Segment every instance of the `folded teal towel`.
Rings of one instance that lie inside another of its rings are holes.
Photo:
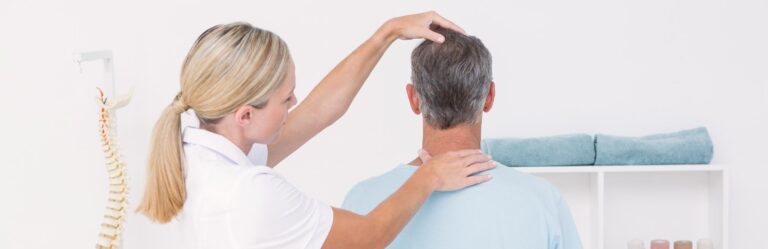
[[[484,139],[481,145],[483,152],[492,156],[494,160],[507,166],[555,166],[578,165],[593,165],[595,157],[594,144],[592,136],[585,134],[571,134],[565,135],[536,138],[513,138],[491,139]]]
[[[671,133],[653,135],[641,137],[624,137],[599,134],[595,136],[595,146],[597,155],[595,162],[596,165],[651,165],[674,164],[707,164],[711,161],[713,154],[713,146],[706,128],[698,128]]]

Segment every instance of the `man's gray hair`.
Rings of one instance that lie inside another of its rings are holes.
[[[479,39],[473,36],[467,36],[451,30],[443,29],[435,30],[446,38],[442,44],[426,40],[414,49],[411,56],[412,66],[412,81],[415,89],[420,99],[420,107],[425,119],[430,126],[440,129],[447,129],[463,123],[475,123],[480,120],[482,109],[492,81],[492,61],[490,53]]]

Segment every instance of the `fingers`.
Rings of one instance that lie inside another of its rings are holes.
[[[494,161],[486,161],[488,162],[477,163],[470,166],[466,168],[466,174],[471,176],[471,175],[479,173],[488,170],[492,169],[496,167],[496,162]]]
[[[444,36],[438,33],[433,31],[428,28],[426,28],[417,36],[419,36],[437,43],[443,43],[445,39]]]
[[[431,12],[432,16],[432,22],[444,28],[450,29],[466,35],[466,32],[460,27],[454,23],[438,14],[438,13],[433,11]]]
[[[491,178],[487,175],[478,175],[477,173],[485,171],[496,166],[495,162],[491,160],[490,156],[484,154],[479,150],[474,149],[470,150],[463,150],[448,152],[437,156],[426,163],[438,179],[441,179],[435,189],[437,191],[451,191],[461,189],[466,187],[484,182]],[[426,151],[419,150],[420,158],[430,157]],[[427,168],[423,166],[421,169]]]
[[[487,155],[481,153],[479,154],[475,154],[468,156],[467,156],[462,159],[462,163],[465,167],[478,163],[482,163],[487,162],[491,160],[491,157]]]
[[[465,185],[467,187],[479,184],[485,182],[486,182],[492,179],[492,176],[490,175],[475,175],[477,176],[473,176],[466,178]]]
[[[466,35],[466,32],[460,27],[451,21],[443,17],[434,11],[425,13],[430,17],[430,25],[419,35],[434,42],[440,43],[444,42],[445,38],[440,34],[432,30],[432,26],[439,26],[448,29],[450,29],[463,34]]]
[[[463,29],[451,21],[441,16],[433,11],[398,17],[390,20],[385,24],[386,28],[386,32],[390,32],[395,35],[399,39],[405,39],[403,40],[423,38],[438,43],[442,43],[446,40],[444,36],[434,31],[437,26],[452,30],[463,34],[467,34]]]
[[[461,150],[450,152],[449,151],[449,155],[461,158],[473,155],[482,154],[482,150],[472,149],[470,150]]]

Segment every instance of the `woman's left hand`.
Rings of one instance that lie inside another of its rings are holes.
[[[394,35],[396,38],[405,40],[425,38],[438,43],[442,43],[445,38],[440,34],[433,31],[436,27],[441,27],[453,30],[465,34],[467,33],[457,25],[441,16],[436,11],[430,11],[422,13],[398,17],[388,20],[382,27],[382,29],[388,31],[390,35]]]

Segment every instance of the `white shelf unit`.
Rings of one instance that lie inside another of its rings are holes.
[[[695,243],[698,239],[707,238],[713,241],[716,249],[728,249],[728,174],[726,165],[710,164],[712,165],[652,165],[596,166],[535,167],[516,167],[517,170],[535,175],[550,181],[560,190],[570,207],[585,249],[626,249],[629,239],[642,239],[647,247],[652,239],[683,240],[690,240]]]

